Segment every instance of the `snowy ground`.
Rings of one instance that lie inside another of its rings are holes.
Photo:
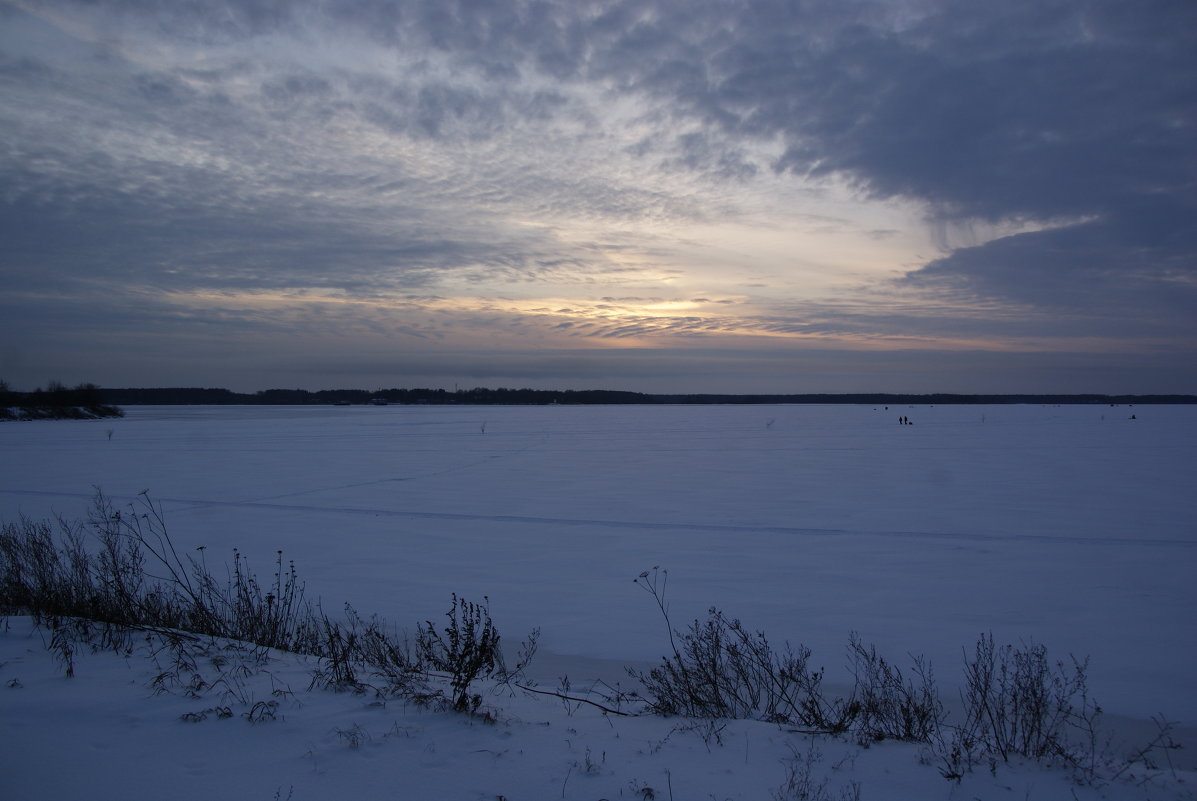
[[[346,602],[404,625],[444,614],[451,593],[488,599],[508,644],[539,626],[542,651],[531,672],[548,688],[566,673],[576,686],[593,677],[625,682],[622,667],[653,662],[666,651],[665,628],[650,599],[630,580],[654,564],[668,568],[670,609],[677,626],[717,606],[772,638],[806,643],[833,683],[844,678],[844,647],[851,630],[900,662],[908,652],[929,656],[950,702],[964,648],[987,630],[1000,642],[1040,641],[1054,657],[1090,655],[1090,686],[1117,734],[1148,734],[1153,713],[1182,722],[1181,740],[1196,744],[1197,582],[1197,407],[1019,406],[719,406],[701,407],[130,407],[125,419],[0,424],[0,518],[85,515],[95,485],[122,503],[144,489],[162,505],[175,543],[218,556],[238,547],[264,575],[280,547],[327,609]],[[793,747],[806,757],[809,739],[760,723],[730,723],[717,743],[666,720],[611,718],[544,699],[490,697],[500,724],[369,703],[361,697],[306,692],[308,667],[281,660],[269,669],[295,696],[280,695],[279,720],[253,725],[238,717],[183,723],[178,716],[216,706],[218,702],[148,694],[145,660],[86,654],[67,680],[24,620],[0,638],[0,678],[21,685],[0,689],[0,794],[7,798],[293,797],[558,798],[659,798],[765,798],[783,783]],[[822,740],[816,772],[835,788],[859,780],[865,799],[966,798],[1185,798],[1185,787],[1162,779],[1145,788],[1073,788],[1064,775],[1024,767],[974,775],[961,787],[945,782],[914,746],[888,744],[861,751]],[[248,699],[271,698],[269,682],[244,691]],[[1192,770],[1192,750],[1172,755]]]

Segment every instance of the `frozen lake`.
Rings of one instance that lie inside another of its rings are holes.
[[[941,682],[950,687],[960,674],[961,649],[989,630],[999,642],[1041,641],[1054,657],[1090,655],[1091,690],[1109,712],[1140,717],[1161,713],[1191,726],[1197,719],[1193,666],[1197,661],[1197,408],[1193,406],[1001,406],[219,407],[129,407],[125,419],[0,424],[0,519],[55,514],[81,519],[96,486],[123,504],[145,489],[162,507],[179,550],[206,545],[209,561],[238,547],[266,577],[277,548],[294,560],[309,593],[334,611],[345,601],[404,626],[443,614],[453,591],[470,599],[488,595],[496,623],[512,645],[534,626],[542,628],[541,657],[533,672],[619,678],[623,664],[654,661],[666,651],[665,628],[650,599],[630,580],[654,564],[670,569],[669,598],[676,627],[716,606],[775,639],[806,643],[831,680],[843,676],[844,648],[851,630],[903,665],[906,652],[929,655]]]

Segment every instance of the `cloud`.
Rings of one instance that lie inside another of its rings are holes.
[[[660,140],[673,142],[671,164],[701,171],[721,163],[729,176],[751,174],[759,167],[743,148],[749,139],[782,141],[783,149],[772,167],[805,175],[845,175],[876,196],[917,198],[949,218],[1078,217],[1108,209],[1145,192],[1179,191],[1190,184],[1194,64],[1192,41],[1197,9],[1184,0],[1150,0],[1131,8],[1082,0],[981,4],[958,0],[913,4],[764,0],[752,3],[668,2],[549,3],[445,1],[434,6],[357,0],[320,7],[294,3],[239,2],[213,5],[111,1],[91,17],[101,31],[153,28],[186,43],[292,37],[297,48],[323,25],[344,32],[338,42],[372,39],[399,68],[382,83],[389,88],[366,113],[397,132],[451,138],[488,136],[515,124],[553,119],[580,87],[650,98],[655,132],[667,133],[669,122],[692,120],[700,126]],[[291,76],[269,82],[270,95],[329,94],[327,79]],[[354,61],[338,45],[315,49],[310,61],[347,70]],[[83,14],[90,4],[38,3]],[[362,68],[360,78],[386,74]]]
[[[1165,201],[1122,209],[1118,215],[1063,227],[1009,236],[975,247],[960,249],[906,276],[908,285],[939,290],[948,295],[1004,298],[1020,306],[1040,308],[1069,321],[1072,327],[1113,339],[1182,337],[1197,344],[1197,235],[1188,220],[1197,219],[1197,204],[1175,205]]]
[[[1134,6],[1081,2],[979,4],[951,2],[912,5],[755,3],[738,11],[726,27],[663,14],[653,22],[629,28],[600,69],[621,77],[626,86],[666,99],[679,117],[697,118],[729,137],[778,138],[785,146],[773,168],[810,179],[841,177],[869,196],[919,201],[937,228],[966,228],[974,221],[1056,230],[1018,234],[978,248],[963,248],[913,273],[911,284],[929,289],[966,285],[977,295],[1048,308],[1067,307],[1120,317],[1128,295],[1141,318],[1162,302],[1166,314],[1151,327],[1176,326],[1191,336],[1197,245],[1192,235],[1197,181],[1197,39],[1197,6],[1164,0]]]
[[[10,8],[20,31],[35,30],[55,47],[7,61],[13,77],[5,86],[15,149],[0,161],[0,179],[8,192],[4,224],[18,282],[51,278],[21,263],[34,257],[63,267],[54,280],[79,267],[98,277],[169,286],[333,286],[360,291],[424,286],[457,272],[467,281],[542,280],[546,272],[605,273],[609,245],[559,240],[552,221],[693,219],[703,214],[693,196],[653,190],[612,169],[602,153],[555,146],[585,136],[594,115],[554,87],[517,84],[491,61],[484,71],[457,50],[485,35],[494,45],[507,29],[458,31],[459,10],[384,26],[434,48],[396,73],[356,64],[339,38],[302,52],[312,9],[289,12],[286,6],[234,4],[205,13],[187,4],[114,3],[102,12],[88,5],[37,3],[49,21],[67,19],[62,28]],[[252,39],[264,43],[262,57],[248,62],[244,50],[220,47]],[[499,49],[522,61],[524,50],[511,43]],[[361,17],[342,32],[352,44]],[[392,51],[367,52],[368,56],[389,60]],[[63,49],[77,55],[74,61],[55,58]],[[531,217],[551,222],[529,227]]]
[[[835,0],[622,0],[401,3],[388,0],[167,2],[163,0],[0,0],[0,269],[10,301],[45,318],[96,309],[91,331],[110,326],[134,304],[153,311],[145,324],[237,333],[304,326],[355,337],[360,330],[451,344],[464,331],[533,338],[550,329],[613,346],[766,338],[912,347],[1022,349],[1080,347],[1193,349],[1197,272],[1197,130],[1197,7],[1188,1],[1151,0],[1129,6],[1086,0],[1014,2]],[[687,298],[695,308],[653,309],[652,301]],[[438,296],[454,303],[407,303],[410,295]]]

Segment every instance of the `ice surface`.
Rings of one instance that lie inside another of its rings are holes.
[[[566,672],[577,687],[593,676],[621,680],[623,665],[655,662],[667,648],[663,621],[632,578],[656,564],[669,569],[668,600],[677,627],[714,606],[779,640],[804,642],[833,683],[844,678],[844,648],[851,630],[901,664],[908,653],[929,655],[949,703],[964,649],[987,630],[1000,642],[1043,642],[1053,657],[1090,655],[1090,687],[1120,734],[1145,742],[1153,713],[1181,722],[1190,746],[1197,709],[1191,666],[1197,662],[1197,502],[1197,407],[1020,406],[392,407],[131,407],[125,420],[0,424],[0,517],[85,517],[96,486],[121,504],[145,490],[161,505],[178,548],[206,547],[208,563],[236,547],[266,576],[280,547],[328,610],[346,602],[405,626],[443,614],[451,594],[489,597],[494,618],[510,644],[535,626],[544,634],[534,673],[550,688]],[[1022,764],[969,774],[962,787],[945,782],[916,746],[889,743],[863,751],[843,741],[805,738],[764,723],[730,722],[716,743],[665,718],[611,718],[531,697],[487,697],[500,711],[500,725],[330,693],[284,695],[285,720],[253,727],[238,719],[180,723],[216,700],[149,696],[145,665],[108,654],[81,655],[76,679],[64,679],[39,634],[18,618],[0,637],[0,796],[7,798],[578,798],[691,798],[768,798],[780,785],[794,748],[823,753],[816,774],[835,792],[859,780],[864,799],[995,798],[1023,799],[1182,798],[1191,773],[1141,787],[1076,787],[1065,773]],[[243,692],[263,699],[282,686],[303,691],[310,666],[279,661]],[[366,739],[352,748],[345,733],[358,727]]]
[[[260,407],[130,407],[124,420],[16,423],[0,426],[0,516],[84,515],[96,485],[121,502],[146,489],[163,507],[175,542],[219,556],[238,546],[265,574],[277,548],[294,560],[310,591],[335,608],[346,601],[405,625],[443,613],[450,593],[489,597],[496,620],[509,640],[540,626],[545,655],[623,662],[652,661],[662,654],[664,625],[631,578],[654,564],[669,569],[671,611],[678,626],[716,606],[772,636],[809,645],[832,677],[842,668],[844,643],[853,629],[888,654],[926,653],[946,683],[956,677],[962,649],[988,630],[1000,641],[1040,641],[1057,657],[1090,655],[1093,689],[1108,710],[1129,715],[1160,713],[1197,721],[1192,665],[1197,663],[1197,500],[1197,406],[986,406],[886,407],[840,406]]]

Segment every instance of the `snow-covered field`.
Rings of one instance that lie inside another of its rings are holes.
[[[668,650],[663,620],[632,578],[656,564],[669,570],[670,613],[679,627],[714,605],[771,637],[809,645],[831,684],[845,679],[844,652],[850,630],[904,665],[907,653],[929,656],[950,703],[965,649],[990,630],[998,642],[1043,642],[1053,657],[1090,656],[1089,685],[1116,733],[1151,734],[1151,714],[1182,722],[1179,739],[1197,745],[1197,581],[1197,406],[943,406],[391,407],[130,407],[125,419],[0,424],[0,519],[85,516],[95,486],[122,504],[144,490],[162,506],[175,544],[227,557],[235,546],[265,576],[280,548],[327,610],[345,602],[403,625],[442,616],[452,594],[485,597],[508,645],[538,626],[542,650],[530,673],[551,690],[566,673],[575,687],[594,677],[627,684],[623,665],[646,666]],[[500,716],[495,727],[450,714],[369,704],[368,698],[306,691],[308,666],[281,661],[270,670],[295,693],[281,698],[278,720],[251,726],[238,717],[184,724],[179,715],[205,709],[203,701],[150,694],[143,664],[109,655],[82,655],[68,680],[22,619],[0,638],[0,680],[17,685],[0,689],[0,796],[7,798],[438,798],[716,798],[766,798],[783,783],[793,746],[806,758],[809,739],[760,722],[730,723],[717,743],[658,718],[610,718],[549,699],[487,697]],[[862,798],[1190,798],[1170,777],[1142,788],[1073,788],[1065,774],[1027,766],[975,773],[957,787],[919,760],[917,746],[887,743],[864,751],[822,738],[817,773],[834,789],[858,780]],[[1191,770],[1190,750],[1172,756]]]

